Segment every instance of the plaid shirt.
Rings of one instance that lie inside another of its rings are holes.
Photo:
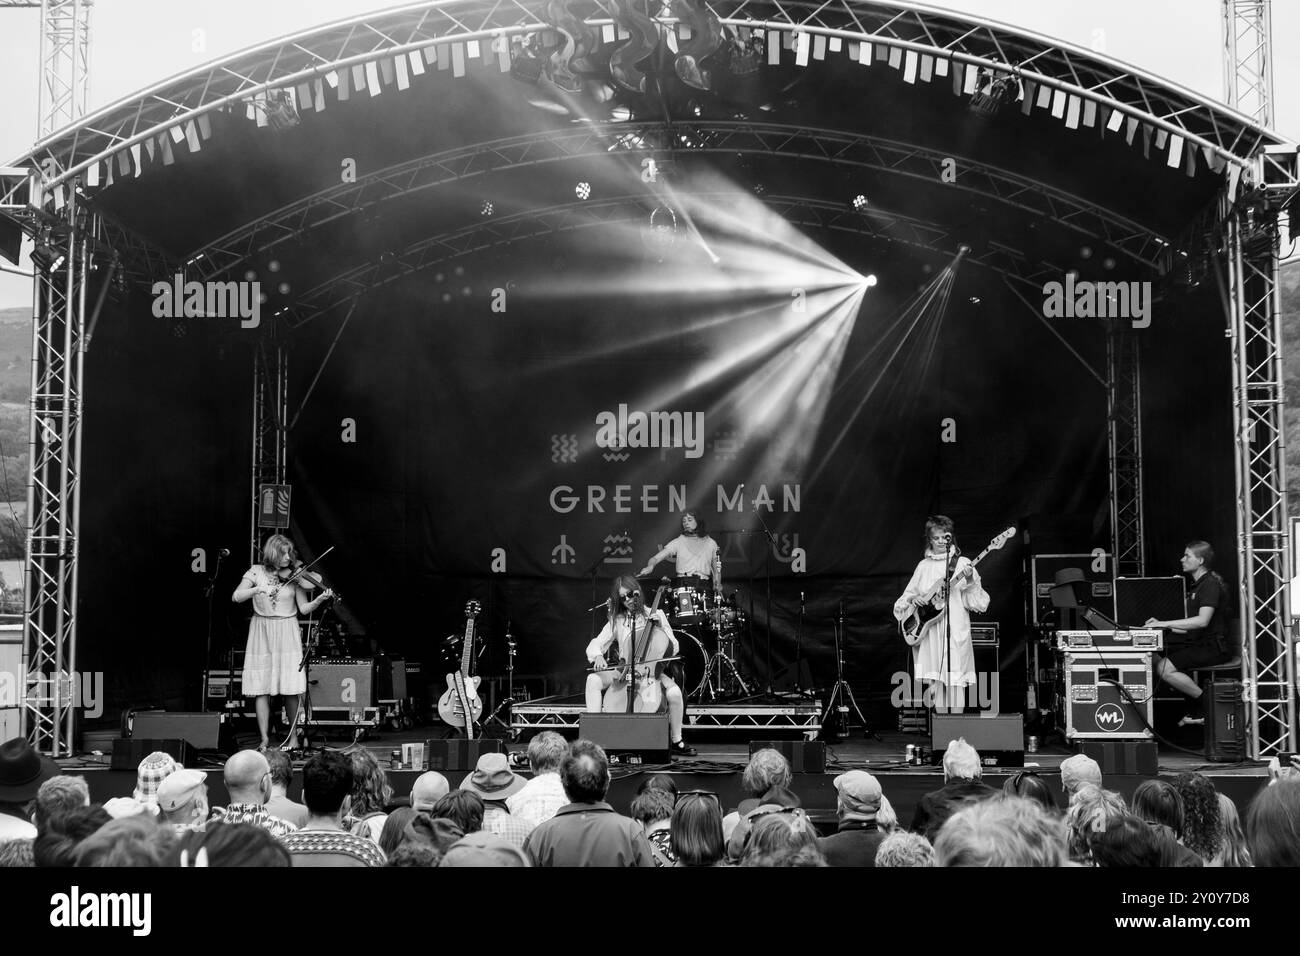
[[[506,802],[512,814],[531,827],[535,827],[555,816],[560,808],[568,805],[569,801],[565,793],[558,773],[548,772],[536,775],[517,793],[508,798]]]
[[[281,839],[298,829],[292,823],[270,814],[264,806],[249,804],[233,804],[224,808],[214,808],[209,823],[244,823],[259,826],[271,832],[276,838]]]
[[[482,830],[493,834],[522,849],[525,840],[533,828],[532,825],[512,815],[509,811],[487,802],[485,809]]]

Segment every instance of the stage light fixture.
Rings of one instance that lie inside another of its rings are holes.
[[[484,200],[481,207],[481,215],[484,217],[491,217],[494,213],[494,204],[489,200]]]
[[[585,200],[590,197],[592,190],[590,183],[584,181],[578,183],[575,187],[575,194],[579,200]]]
[[[280,271],[280,263],[276,260],[272,260],[268,263],[267,267],[270,272],[274,273]]]
[[[537,84],[547,61],[542,52],[539,34],[531,34],[525,39],[516,37],[511,47],[511,74],[515,79],[531,84]]]
[[[245,281],[252,282],[257,280],[257,271],[250,269],[244,273],[244,277]]]
[[[977,296],[971,296],[968,301],[973,305],[977,305],[981,304],[981,299]]]
[[[755,195],[760,198],[766,194],[766,186],[762,182],[753,184],[753,190]]]
[[[990,71],[986,71],[987,80],[973,96],[969,108],[971,112],[984,117],[995,117],[1005,106],[1015,103],[1019,97],[1020,89],[1018,80],[1014,76],[1002,75],[993,76]]]
[[[1087,246],[1083,246],[1080,250],[1080,257],[1085,260],[1092,258],[1093,251],[1091,247]]]
[[[35,271],[48,274],[57,271],[63,264],[65,260],[65,255],[57,249],[43,242],[37,242],[30,254],[30,259],[34,267]]]
[[[267,100],[264,108],[269,126],[274,130],[283,131],[298,126],[300,122],[300,117],[289,90],[272,90],[267,92]]]
[[[857,194],[852,201],[853,208],[859,212],[863,212],[868,206],[868,201],[866,196],[862,194]]]
[[[1108,257],[1104,259],[1102,264],[1104,269],[1109,270],[1113,270],[1116,266],[1116,260],[1112,257]]]
[[[863,285],[868,288],[875,287],[878,283],[877,277],[873,274],[867,274],[863,280]]]
[[[971,246],[964,243],[959,246],[959,254],[963,255],[971,253]]]

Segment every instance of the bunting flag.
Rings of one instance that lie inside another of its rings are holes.
[[[457,78],[463,77],[466,72],[466,68],[465,45],[459,41],[452,44],[452,68],[453,76]]]
[[[403,56],[394,59],[393,65],[396,75],[396,85],[399,90],[405,90],[409,88],[410,82],[407,66],[407,59]]]
[[[913,51],[907,50],[904,59],[903,79],[906,84],[915,84],[917,78],[919,66],[919,55]]]

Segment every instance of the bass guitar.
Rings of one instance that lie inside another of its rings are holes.
[[[947,605],[936,607],[935,602],[942,597],[944,582],[942,578],[914,601],[909,615],[900,622],[900,630],[904,639],[909,646],[916,646],[930,631],[942,626],[948,610]],[[968,567],[954,574],[947,582],[950,589],[959,578],[975,567],[992,551],[999,550],[1016,534],[1016,528],[1012,526],[996,536]]]
[[[455,727],[464,727],[467,739],[474,739],[474,726],[481,716],[483,704],[477,693],[482,677],[470,675],[474,639],[474,621],[481,609],[479,602],[471,600],[465,606],[466,623],[460,667],[458,671],[445,675],[448,689],[439,700],[438,709],[440,718],[446,723]]]

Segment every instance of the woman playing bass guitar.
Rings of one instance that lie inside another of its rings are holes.
[[[676,656],[680,648],[663,611],[656,609],[654,616],[648,616],[644,604],[644,596],[636,577],[620,576],[614,580],[607,606],[607,622],[599,634],[586,648],[586,657],[594,668],[606,668],[606,655],[613,644],[620,661],[631,662],[634,647],[633,636],[640,638],[648,625],[654,639],[644,642],[648,650],[657,644],[669,651],[668,656]],[[697,752],[682,740],[684,702],[681,690],[670,676],[665,673],[658,677],[667,705],[671,742],[670,751],[675,755],[692,756]],[[605,692],[615,683],[616,671],[598,670],[586,677],[586,705],[588,712],[599,713],[602,709],[623,710],[623,706],[603,708],[602,703],[625,703],[621,695],[616,702],[607,701]],[[656,659],[653,654],[644,654],[643,659]],[[667,642],[661,643],[659,635]]]

